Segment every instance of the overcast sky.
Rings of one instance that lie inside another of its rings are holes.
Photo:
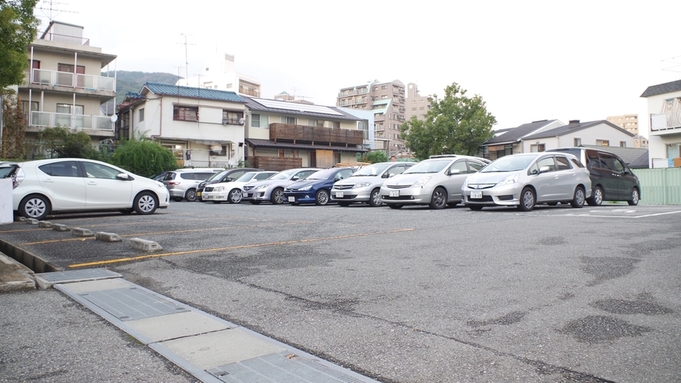
[[[346,0],[341,2],[289,0],[200,0],[176,2],[152,0],[121,0],[105,2],[89,0],[64,0],[51,2],[39,1],[36,11],[43,30],[50,19],[82,26],[92,45],[118,57],[112,69],[131,71],[162,72],[193,76],[203,73],[208,59],[221,52],[235,55],[236,71],[255,78],[262,84],[262,97],[269,98],[284,91],[322,105],[334,105],[339,89],[378,80],[384,82],[395,80],[417,83],[421,95],[442,94],[445,87],[456,82],[471,95],[480,95],[498,122],[494,129],[514,127],[535,120],[548,119],[594,121],[613,115],[645,113],[645,101],[639,97],[648,86],[681,79],[681,45],[677,43],[681,0],[618,1],[600,0],[546,1],[506,0],[472,1],[438,0],[400,1]]]

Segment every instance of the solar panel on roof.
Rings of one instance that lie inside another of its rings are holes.
[[[252,99],[257,102],[269,108],[287,110],[299,112],[308,112],[342,116],[342,114],[330,108],[325,106],[305,104],[299,103],[294,103],[276,100],[260,99]]]

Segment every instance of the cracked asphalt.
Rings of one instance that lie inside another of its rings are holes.
[[[188,203],[181,201],[151,216],[108,214],[50,216],[49,222],[122,235],[123,242],[107,243],[21,223],[0,226],[1,238],[64,268],[105,267],[122,274],[128,280],[381,381],[388,382],[681,382],[681,207],[609,205],[574,209],[567,206],[541,207],[525,214],[512,209],[487,209],[477,212],[461,207],[438,210],[408,207],[400,209],[357,207]],[[132,237],[156,241],[164,249],[150,254],[130,248]]]

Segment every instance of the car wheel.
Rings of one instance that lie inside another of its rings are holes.
[[[351,204],[347,202],[338,202],[338,205],[342,207],[347,207]]]
[[[575,190],[573,199],[570,201],[570,205],[574,208],[581,208],[584,206],[585,200],[585,192],[583,188],[578,186]]]
[[[430,208],[435,209],[441,209],[445,207],[447,203],[447,195],[445,189],[441,187],[437,187],[433,192],[429,206]]]
[[[629,205],[635,206],[636,205],[639,203],[640,197],[639,192],[637,188],[633,188],[630,196],[630,200],[627,201]]]
[[[594,206],[598,206],[602,204],[604,196],[603,191],[603,190],[600,186],[596,186],[593,190],[592,195],[593,196],[586,200],[589,205]]]
[[[329,192],[324,189],[320,189],[316,194],[315,201],[316,205],[327,205],[329,201]]]
[[[483,206],[475,205],[468,205],[468,207],[470,210],[479,211],[483,209]]]
[[[49,214],[51,209],[49,201],[47,198],[41,195],[29,195],[22,200],[19,207],[19,213],[26,218],[31,218],[41,220],[45,218]]]
[[[193,202],[197,201],[198,198],[195,189],[188,189],[185,195],[185,199],[189,202]]]
[[[285,198],[284,193],[282,188],[277,188],[272,191],[271,198],[271,203],[276,204],[282,204],[285,202]]]
[[[370,206],[375,207],[381,206],[383,204],[382,199],[380,193],[380,189],[377,188],[372,191],[370,196],[369,203]]]
[[[401,209],[403,206],[403,204],[388,204],[388,206],[392,209]]]
[[[534,208],[536,201],[534,192],[531,188],[527,187],[522,190],[520,198],[520,203],[517,208],[522,211],[530,211]]]
[[[154,213],[158,206],[157,197],[153,194],[149,192],[142,192],[136,196],[133,207],[137,214],[146,215]]]
[[[228,195],[228,201],[231,203],[237,204],[241,202],[243,195],[241,189],[237,189],[235,188],[230,191]]]

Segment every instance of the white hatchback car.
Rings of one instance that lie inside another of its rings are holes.
[[[17,184],[13,191],[13,209],[26,218],[43,219],[48,215],[57,212],[100,211],[117,210],[125,213],[152,214],[159,208],[166,208],[169,204],[169,193],[163,183],[139,176],[104,162],[77,158],[59,158],[31,161],[19,163],[20,167],[16,178]]]

